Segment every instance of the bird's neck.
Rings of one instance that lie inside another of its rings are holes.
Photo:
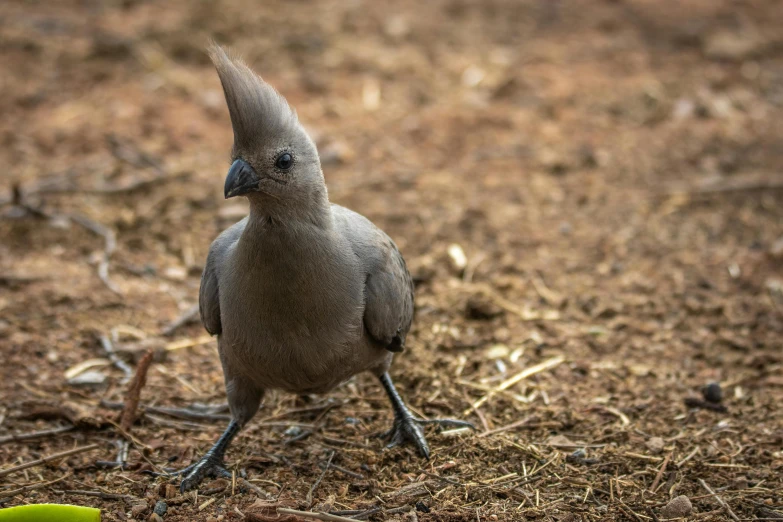
[[[331,208],[325,186],[323,189],[304,195],[294,200],[288,198],[284,199],[273,198],[268,196],[262,197],[249,197],[250,207],[249,219],[251,223],[261,224],[266,228],[301,226],[314,227],[324,229],[329,229],[333,226]]]

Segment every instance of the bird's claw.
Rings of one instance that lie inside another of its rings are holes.
[[[392,448],[407,442],[413,443],[417,448],[420,455],[429,461],[430,451],[424,433],[423,426],[428,425],[436,425],[457,428],[467,427],[475,430],[475,426],[469,422],[450,419],[440,419],[424,420],[416,418],[411,415],[405,416],[395,416],[393,425],[391,429],[381,434],[381,437],[390,441],[386,447]]]
[[[164,469],[165,473],[154,473],[154,476],[161,476],[168,477],[181,476],[183,477],[180,484],[180,492],[183,493],[198,486],[205,477],[209,476],[217,478],[232,478],[232,473],[225,468],[221,457],[207,454],[197,462],[186,467],[180,470],[169,471]]]

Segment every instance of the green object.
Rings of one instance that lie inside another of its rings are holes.
[[[1,509],[0,510],[0,522],[101,522],[100,510],[96,508],[78,506],[61,504],[33,504]]]

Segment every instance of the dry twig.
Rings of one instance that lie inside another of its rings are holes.
[[[128,382],[131,378],[133,371],[127,363],[118,356],[111,341],[107,335],[100,335],[100,341],[102,346],[112,364],[122,371],[124,373],[124,377],[122,383]]]
[[[302,511],[286,508],[278,507],[277,512],[281,514],[286,514],[328,522],[356,522],[356,519],[344,517],[322,512],[316,512]]]
[[[714,496],[716,500],[726,511],[731,518],[736,522],[740,520],[736,515],[731,509],[729,505],[714,491],[703,479],[699,478],[698,481],[707,492]]]
[[[120,426],[124,431],[129,432],[136,418],[140,397],[140,393],[146,382],[147,373],[153,357],[153,353],[148,351],[139,362],[136,373],[128,388],[123,410],[120,419]]]
[[[0,477],[23,470],[66,457],[85,452],[90,451],[99,447],[99,444],[90,444],[90,445],[72,449],[70,450],[54,454],[26,463],[15,466],[4,470],[0,470]]]
[[[655,493],[656,490],[671,458],[672,454],[670,452],[665,458],[663,463],[656,476],[649,490],[650,493]]]
[[[195,303],[178,317],[172,321],[161,330],[162,335],[166,336],[170,336],[181,327],[195,321],[199,315],[199,304]]]
[[[4,496],[12,497],[21,493],[38,489],[49,486],[56,483],[61,481],[71,476],[71,472],[67,472],[61,477],[50,481],[27,485],[14,490],[9,490],[0,492],[0,495]]]
[[[13,434],[1,437],[0,438],[0,444],[13,441],[19,441],[35,439],[59,434],[73,430],[75,426],[71,425],[72,426],[65,426],[44,430],[20,434]]]
[[[332,450],[330,453],[327,463],[319,477],[312,486],[308,492],[306,499],[307,507],[311,507],[313,502],[313,495],[331,466],[332,461],[336,452]]]
[[[472,410],[482,405],[499,392],[503,391],[523,380],[533,375],[553,368],[564,362],[565,358],[562,356],[556,356],[537,365],[525,369],[501,383],[477,401],[469,408],[462,413],[467,416]]]

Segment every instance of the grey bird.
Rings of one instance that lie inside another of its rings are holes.
[[[368,370],[378,377],[390,400],[394,414],[393,426],[386,434],[392,446],[406,442],[414,443],[422,457],[429,458],[429,449],[422,427],[425,423],[473,428],[471,423],[446,419],[425,421],[415,417],[400,398],[388,373],[395,352],[403,351],[414,313],[414,287],[400,251],[388,236],[362,215],[330,203],[317,149],[286,100],[240,60],[229,56],[220,46],[212,45],[209,51],[224,90],[234,135],[231,163],[224,185],[224,197],[247,196],[250,215],[221,233],[211,246],[202,276],[199,299],[201,321],[208,332],[218,337],[218,347],[232,419],[222,436],[198,462],[180,471],[182,492],[197,486],[205,476],[232,476],[223,466],[224,452],[236,434],[256,413],[266,390],[277,389],[298,394],[326,393],[355,375]]]

